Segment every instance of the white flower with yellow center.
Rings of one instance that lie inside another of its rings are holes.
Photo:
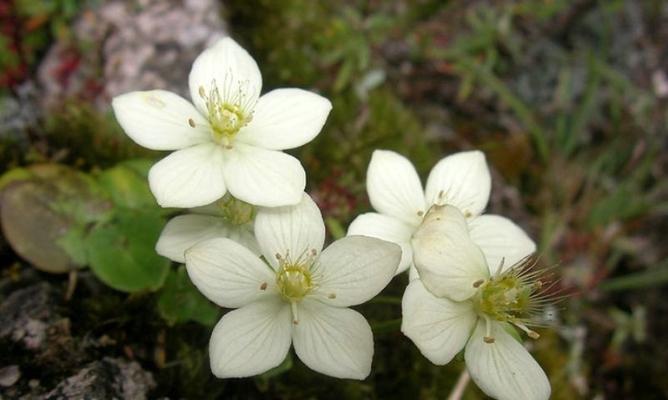
[[[114,98],[112,104],[116,118],[128,136],[140,145],[153,150],[177,150],[153,166],[149,174],[150,187],[160,206],[188,208],[206,205],[220,198],[228,191],[235,197],[253,205],[272,207],[297,204],[300,200],[305,184],[305,172],[297,159],[280,151],[297,147],[309,142],[320,132],[331,109],[331,103],[319,95],[300,89],[276,89],[260,97],[262,78],[257,65],[251,56],[232,39],[224,38],[198,56],[188,77],[193,104],[176,94],[162,90],[131,92]]]
[[[228,194],[221,199],[209,205],[192,209],[190,213],[177,216],[168,221],[161,233],[155,248],[157,253],[174,261],[184,263],[186,250],[198,243],[216,237],[228,238],[241,244],[256,254],[261,254],[253,232],[254,208],[248,204],[233,198]]]
[[[502,400],[535,400],[548,399],[551,391],[549,382],[543,370],[527,351],[508,331],[517,327],[534,339],[539,335],[527,327],[535,318],[547,300],[542,284],[525,260],[513,265],[502,263],[495,265],[488,264],[482,251],[471,239],[464,215],[454,206],[433,206],[413,240],[416,266],[420,272],[420,279],[412,280],[405,291],[402,303],[402,332],[413,341],[425,357],[437,365],[444,365],[463,349],[467,368],[474,381],[489,396]]]
[[[346,307],[366,302],[382,290],[392,278],[400,260],[400,248],[392,243],[369,237],[351,236],[336,241],[324,250],[325,228],[320,212],[309,196],[303,195],[302,201],[296,206],[262,209],[257,213],[254,229],[264,260],[234,241],[221,237],[202,242],[187,250],[185,255],[187,271],[195,286],[209,299],[222,307],[238,308],[224,315],[212,333],[209,348],[212,372],[220,378],[253,376],[262,373],[280,364],[293,344],[298,357],[311,369],[338,378],[363,379],[369,374],[373,352],[373,339],[371,330],[364,316]]]
[[[513,264],[535,251],[535,244],[518,226],[508,219],[497,215],[481,215],[489,200],[491,185],[490,173],[483,153],[479,151],[460,152],[444,158],[435,165],[429,174],[425,191],[414,167],[408,159],[393,151],[375,150],[367,171],[367,191],[371,205],[377,212],[362,214],[353,221],[348,230],[348,235],[362,235],[376,237],[399,244],[402,248],[402,260],[397,274],[412,266],[413,250],[409,241],[422,222],[426,211],[434,204],[447,204],[458,208],[466,217],[472,240],[479,246],[490,265],[497,265],[503,257],[507,263]],[[415,271],[411,268],[412,280]]]

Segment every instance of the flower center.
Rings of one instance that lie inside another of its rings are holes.
[[[247,112],[243,106],[245,97],[239,88],[240,92],[232,97],[236,100],[231,101],[221,94],[214,80],[208,94],[204,88],[200,86],[199,91],[199,95],[205,102],[208,115],[208,119],[212,129],[212,136],[213,140],[226,147],[230,147],[233,139],[240,129],[251,121],[252,117],[251,113]]]
[[[276,253],[276,257],[279,263],[279,268],[277,272],[277,285],[281,294],[285,300],[294,304],[300,301],[315,288],[313,273],[311,269],[317,253],[316,249],[311,249],[310,251],[306,250],[293,261],[288,251],[284,256]]]
[[[491,320],[510,323],[521,329],[530,337],[535,339],[539,337],[537,333],[526,326],[537,319],[550,296],[545,294],[543,282],[538,277],[540,271],[531,271],[531,259],[526,259],[521,261],[519,265],[510,268],[485,281],[479,281],[474,284],[479,290],[472,299],[476,313],[487,321],[488,327]],[[485,341],[492,344],[494,339],[486,336]]]
[[[277,284],[282,295],[285,299],[291,302],[295,302],[299,301],[313,289],[313,283],[311,274],[307,267],[302,265],[282,265],[277,274]]]

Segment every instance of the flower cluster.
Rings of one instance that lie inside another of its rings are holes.
[[[544,372],[510,331],[516,327],[535,339],[539,335],[528,327],[543,303],[541,282],[528,266],[527,257],[535,251],[535,243],[513,222],[497,215],[481,215],[489,199],[491,180],[484,156],[480,151],[463,152],[444,158],[431,171],[424,191],[414,166],[404,157],[391,151],[375,150],[368,169],[367,188],[371,204],[377,212],[360,215],[350,225],[347,236],[324,248],[325,229],[320,210],[305,192],[305,173],[298,159],[281,152],[307,143],[320,133],[332,106],[327,99],[302,89],[277,89],[260,96],[262,81],[259,69],[252,57],[232,39],[226,38],[203,52],[194,62],[189,79],[192,103],[175,94],[161,90],[128,93],[113,99],[114,114],[129,137],[148,149],[175,151],[154,165],[149,173],[149,185],[160,206],[186,208],[190,211],[168,221],[155,248],[159,254],[184,264],[194,285],[215,304],[230,309],[214,328],[209,347],[212,372],[220,378],[253,376],[280,365],[293,345],[296,355],[311,369],[338,378],[364,379],[370,373],[374,338],[364,316],[349,308],[372,299],[399,273],[410,268],[411,277],[402,302],[402,330],[434,364],[447,364],[462,348],[471,377],[487,394],[502,399],[541,399],[549,397],[550,387]]]

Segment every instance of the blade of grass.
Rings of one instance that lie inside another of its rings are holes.
[[[528,106],[508,88],[508,86],[488,69],[480,67],[479,65],[468,58],[464,57],[459,57],[456,61],[460,63],[464,68],[475,71],[479,81],[496,93],[499,97],[515,114],[528,131],[537,151],[540,160],[545,163],[549,157],[549,151],[545,133],[532,112]]]
[[[630,274],[623,276],[606,280],[599,285],[599,288],[604,291],[616,291],[642,289],[653,287],[662,286],[668,283],[668,260],[664,260],[659,266],[646,271]]]

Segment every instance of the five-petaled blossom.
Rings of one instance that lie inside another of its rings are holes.
[[[155,248],[157,253],[174,261],[181,263],[185,262],[185,251],[196,244],[205,240],[218,237],[229,238],[241,244],[256,254],[261,254],[253,232],[253,223],[254,211],[253,207],[228,195],[209,205],[192,209],[190,213],[177,216],[168,221],[161,233]]]
[[[421,278],[411,281],[405,292],[402,303],[402,332],[409,337],[429,360],[438,365],[446,364],[463,349],[467,368],[474,381],[488,395],[501,400],[533,400],[548,399],[551,391],[549,381],[541,368],[528,352],[509,332],[515,326],[533,338],[538,338],[538,334],[527,327],[537,316],[547,300],[541,282],[525,260],[513,265],[502,261],[495,265],[487,262],[482,251],[471,239],[465,216],[454,206],[434,206],[428,212],[424,222],[414,236],[415,263]]]
[[[444,158],[435,165],[428,176],[426,187],[424,191],[418,175],[414,167],[408,159],[394,152],[385,150],[375,150],[367,171],[367,191],[372,207],[379,212],[362,214],[353,221],[348,230],[348,235],[363,235],[375,237],[397,243],[402,247],[402,260],[397,273],[404,271],[412,265],[413,251],[410,242],[413,235],[423,221],[426,211],[434,204],[447,204],[458,208],[467,220],[472,240],[480,247],[489,265],[497,265],[503,257],[508,264],[512,264],[535,251],[535,244],[518,226],[508,219],[497,215],[480,215],[488,203],[491,187],[491,177],[483,153],[479,151],[460,152]]]
[[[224,38],[198,56],[193,65],[189,77],[190,94],[194,105],[176,94],[162,90],[131,92],[114,98],[112,104],[116,118],[129,137],[142,146],[155,150],[177,150],[153,166],[148,176],[151,190],[161,206],[186,208],[206,205],[219,199],[229,191],[234,197],[254,205],[271,207],[293,205],[299,202],[305,186],[305,171],[297,159],[280,151],[297,147],[309,142],[320,132],[331,109],[330,101],[316,94],[300,89],[276,89],[260,97],[262,82],[260,71],[254,59],[232,39]]]
[[[212,372],[219,377],[244,377],[262,373],[280,364],[286,356],[292,343],[299,358],[311,369],[338,378],[364,379],[370,372],[373,349],[373,339],[370,327],[363,315],[347,307],[365,302],[381,291],[393,277],[401,257],[400,246],[379,239],[360,236],[350,236],[336,241],[324,250],[325,229],[320,210],[305,193],[299,205],[260,210],[256,216],[254,229],[264,260],[234,241],[224,238],[209,239],[187,250],[185,255],[187,271],[195,286],[212,301],[223,307],[236,309],[225,314],[212,333],[209,348]]]

